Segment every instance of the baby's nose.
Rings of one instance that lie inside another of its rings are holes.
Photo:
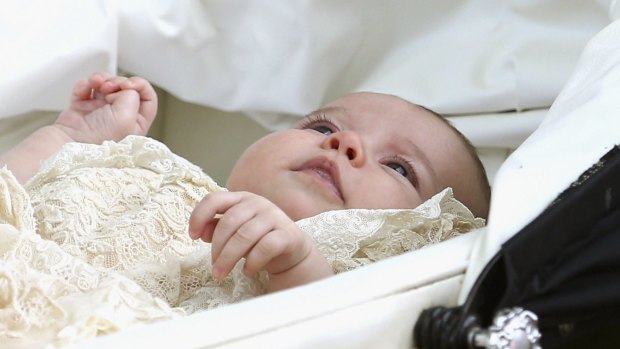
[[[328,149],[333,149],[346,156],[354,167],[359,167],[365,162],[365,154],[363,148],[362,142],[358,134],[354,132],[344,130],[346,131],[340,131],[333,133],[327,137],[323,143],[323,148]]]

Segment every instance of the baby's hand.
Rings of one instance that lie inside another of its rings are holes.
[[[157,96],[152,86],[145,80],[139,77],[115,77],[102,73],[92,75],[86,80],[80,80],[75,84],[71,103],[69,108],[61,113],[55,122],[55,126],[60,128],[73,140],[78,142],[99,144],[106,140],[120,140],[131,134],[146,135],[156,115],[157,109]]]
[[[212,242],[213,277],[220,279],[228,275],[238,261],[245,256],[244,272],[251,277],[263,269],[270,274],[270,291],[291,287],[322,278],[332,273],[327,261],[321,256],[311,238],[299,229],[295,223],[277,206],[262,196],[246,192],[215,192],[207,195],[196,207],[190,216],[189,227],[190,236],[194,239],[200,238],[206,242]],[[215,214],[221,214],[218,220]]]

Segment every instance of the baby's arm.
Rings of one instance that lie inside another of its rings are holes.
[[[333,274],[331,268],[310,237],[299,229],[295,223],[279,208],[268,200],[258,195],[246,192],[216,192],[207,195],[196,207],[192,213],[189,223],[190,236],[194,239],[200,238],[205,241],[212,243],[213,277],[220,279],[225,277],[242,257],[246,258],[244,272],[251,276],[263,269],[269,273],[268,293],[315,281]],[[218,220],[215,214],[221,214]]]
[[[157,96],[153,88],[146,80],[136,77],[129,78],[123,77],[113,77],[102,73],[92,75],[89,79],[78,81],[74,87],[71,104],[68,109],[60,113],[55,123],[37,130],[5,154],[0,155],[0,166],[6,165],[20,182],[24,183],[34,175],[38,170],[40,163],[60,149],[65,143],[73,141],[98,144],[106,140],[119,140],[130,134],[145,135],[154,120],[157,109]]]

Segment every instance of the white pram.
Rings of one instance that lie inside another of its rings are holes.
[[[488,227],[452,240],[393,258],[316,283],[179,319],[131,329],[74,346],[87,348],[242,348],[410,348],[413,342],[412,331],[420,311],[435,305],[453,306],[463,301],[481,269],[502,243],[539,214],[565,188],[620,141],[620,22],[611,22],[620,7],[614,0],[567,4],[561,0],[532,4],[485,1],[395,1],[388,3],[272,1],[267,5],[241,0],[223,1],[143,1],[55,2],[53,6],[43,1],[16,1],[0,14],[2,35],[9,42],[2,63],[0,136],[7,137],[29,127],[19,122],[20,115],[36,110],[59,110],[65,104],[72,82],[96,70],[122,70],[147,78],[183,100],[220,109],[243,112],[266,127],[274,130],[332,98],[353,90],[370,90],[395,94],[445,114],[477,145],[493,181],[493,197]],[[174,123],[174,117],[167,116],[165,122]]]

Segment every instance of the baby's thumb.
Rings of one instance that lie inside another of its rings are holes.
[[[122,90],[105,96],[105,98],[107,103],[109,103],[116,116],[124,120],[137,120],[140,104],[140,97],[138,93],[134,90]]]

